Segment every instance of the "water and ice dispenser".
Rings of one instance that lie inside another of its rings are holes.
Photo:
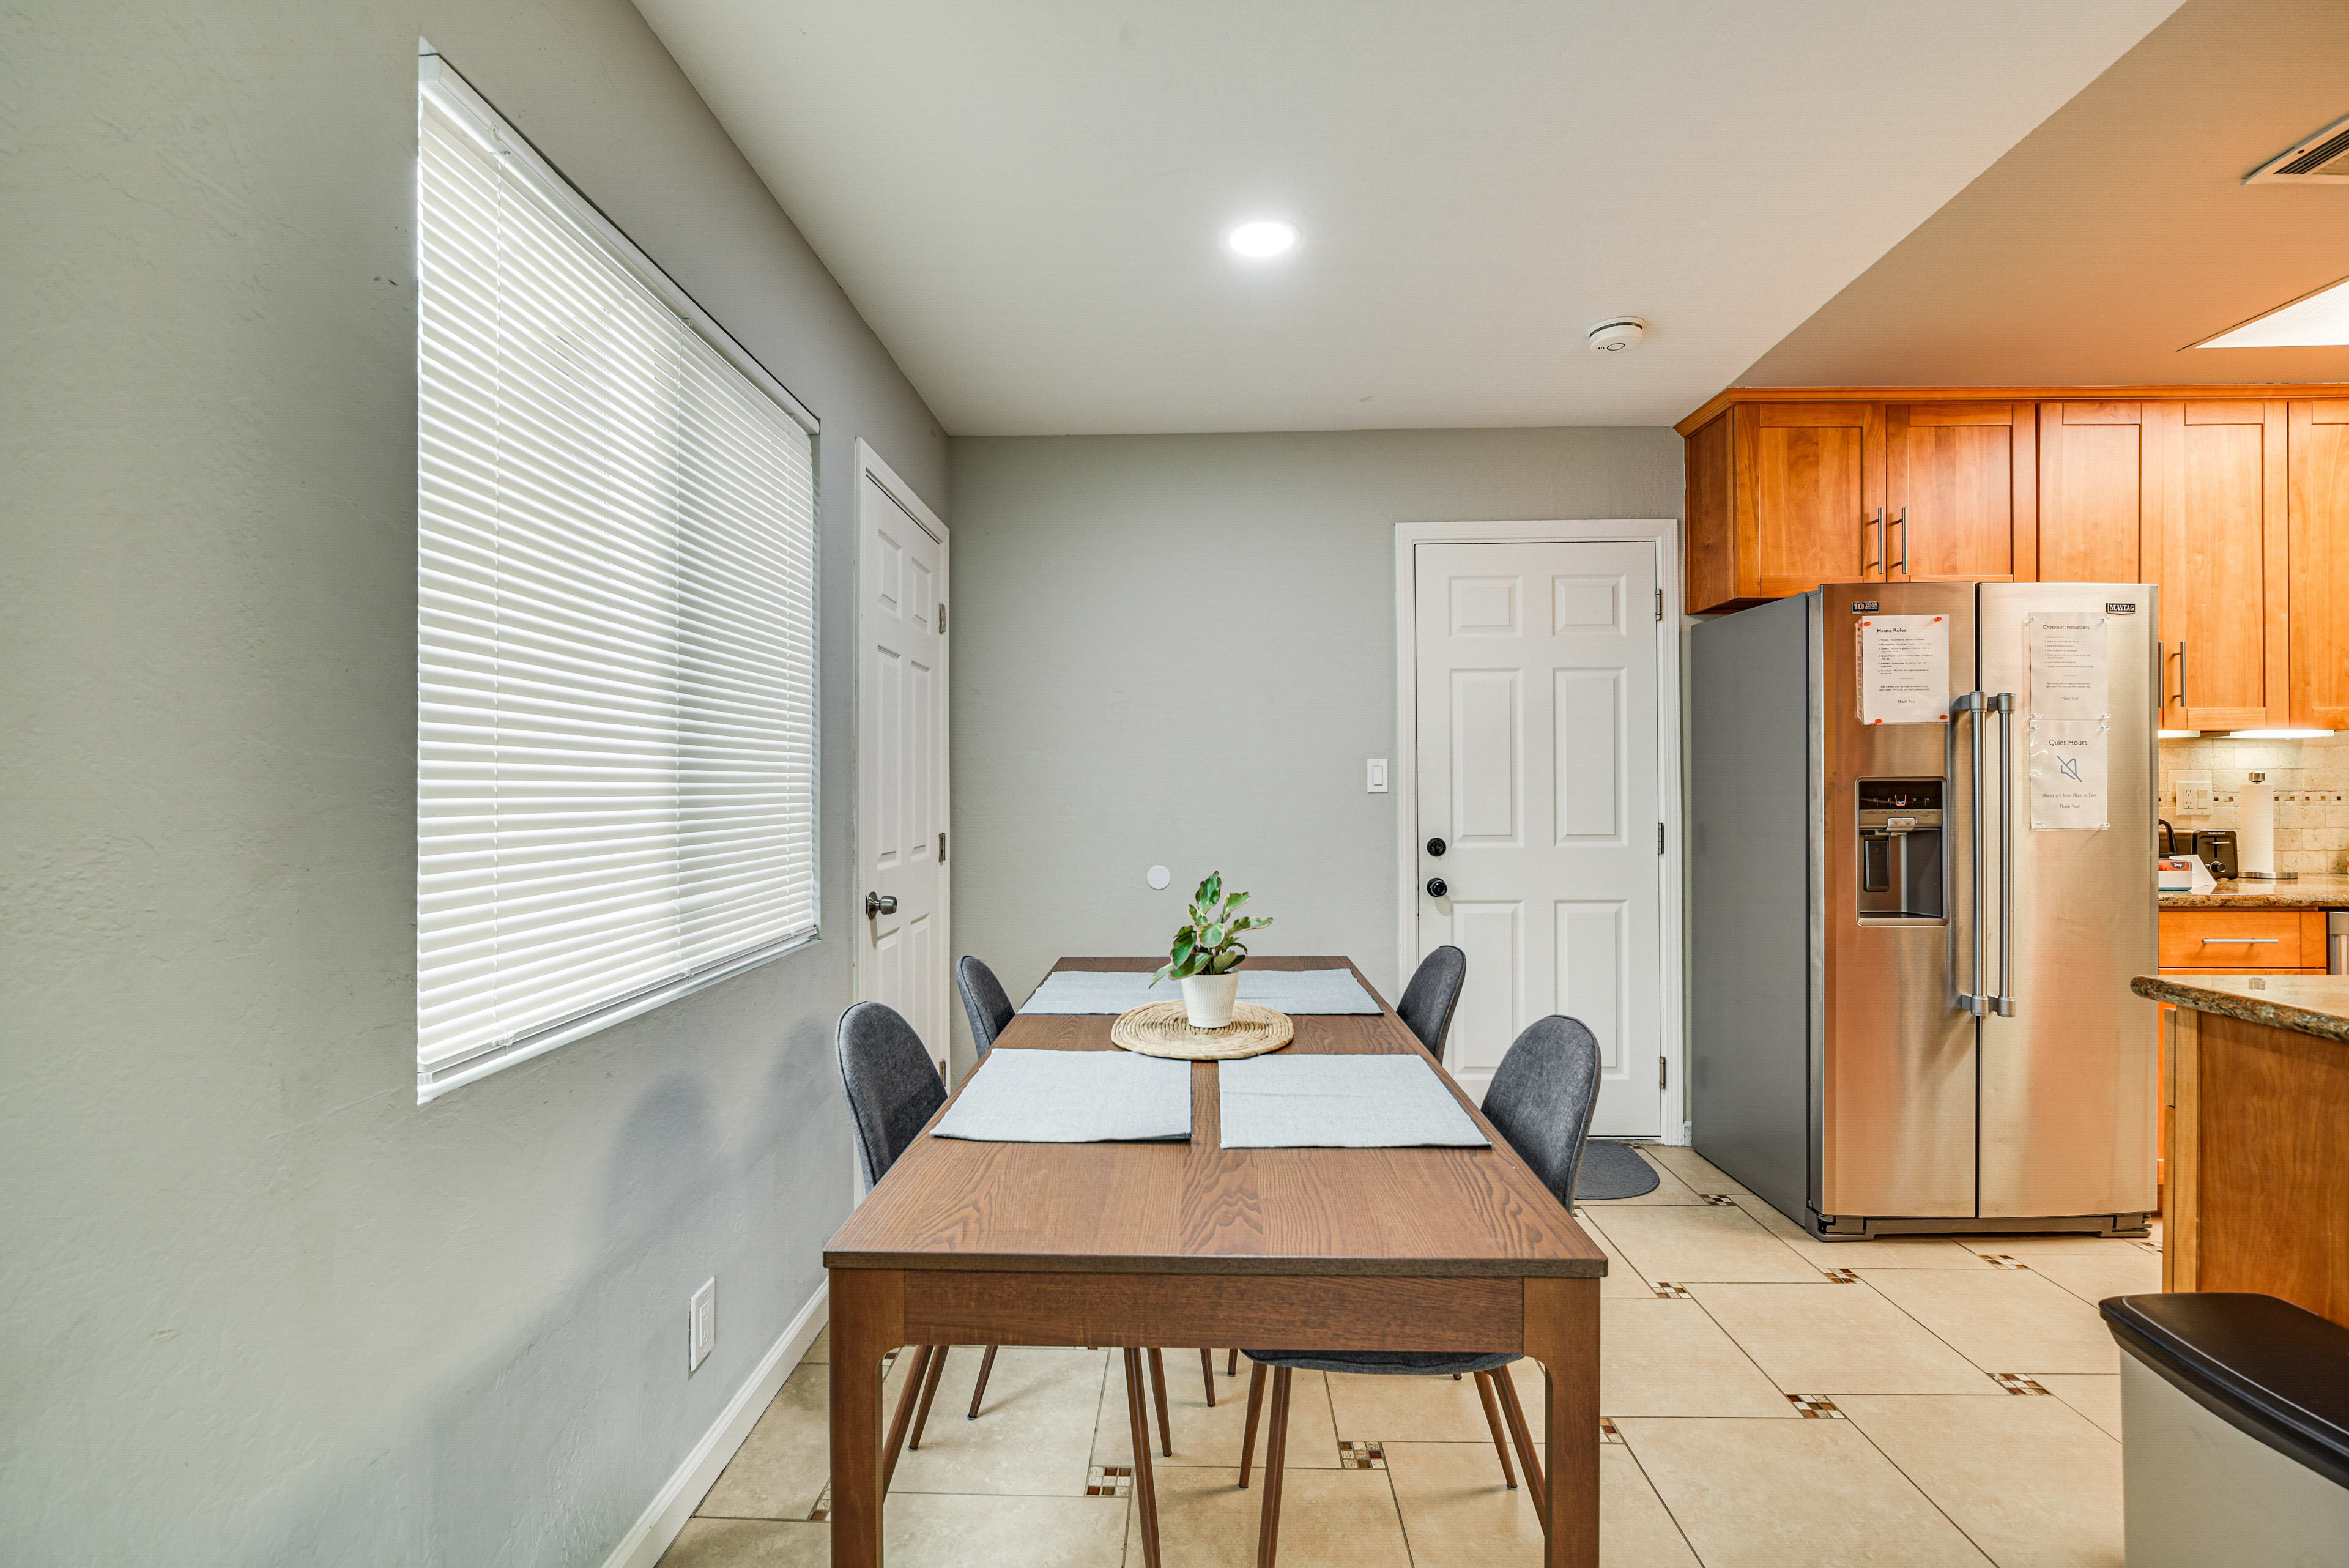
[[[1858,909],[1861,919],[1944,919],[1943,779],[1862,779],[1857,787]]]

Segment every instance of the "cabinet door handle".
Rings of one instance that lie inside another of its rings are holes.
[[[2279,944],[2282,939],[2269,938],[2265,939],[2214,939],[2207,937],[2199,940],[2202,945],[2258,945]]]
[[[1877,572],[1880,575],[1882,561],[1881,535],[1885,511],[1880,507],[1875,511],[1872,518],[1863,524],[1863,530],[1868,538],[1868,549],[1869,553],[1862,572]]]
[[[1903,506],[1892,526],[1898,526],[1900,532],[1899,557],[1897,564],[1899,571],[1905,576],[1909,570],[1906,558],[1907,533],[1907,509]],[[1890,576],[1890,570],[1888,566],[1887,576]],[[1889,541],[1889,530],[1888,526],[1887,534]]]
[[[2188,706],[2188,645],[2182,639],[2178,649],[2179,676],[2178,700],[2178,704],[2182,712]]]

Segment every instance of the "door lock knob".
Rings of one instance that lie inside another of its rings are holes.
[[[1441,836],[1430,838],[1426,843],[1426,851],[1431,857],[1441,857],[1446,853],[1447,845]]]
[[[864,901],[864,912],[869,919],[884,914],[895,914],[898,909],[898,899],[894,896],[883,896],[868,891]]]
[[[1425,890],[1431,898],[1443,898],[1448,896],[1448,885],[1443,877],[1431,877],[1425,886]]]

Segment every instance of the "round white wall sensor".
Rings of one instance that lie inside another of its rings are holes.
[[[1171,870],[1163,865],[1153,865],[1146,873],[1146,881],[1153,889],[1164,889],[1171,883]]]
[[[1590,328],[1587,336],[1588,345],[1592,351],[1602,354],[1618,354],[1635,348],[1642,341],[1647,326],[1643,319],[1633,316],[1605,320]]]

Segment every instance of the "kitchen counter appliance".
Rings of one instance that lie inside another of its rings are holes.
[[[1696,1149],[1816,1236],[1855,1239],[1887,1233],[2049,1230],[2137,1234],[2155,1206],[2156,1011],[2128,983],[2158,967],[2155,874],[2157,589],[2145,584],[1868,583],[1837,585],[1700,624],[1692,630],[1692,1112]]]

